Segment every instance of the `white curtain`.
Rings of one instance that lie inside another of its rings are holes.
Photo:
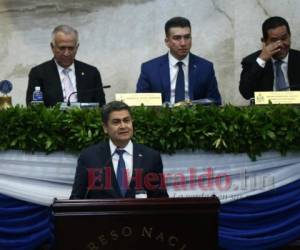
[[[168,192],[170,197],[176,197],[209,196],[214,194],[219,197],[221,203],[224,203],[267,191],[290,183],[300,179],[300,153],[290,153],[285,156],[281,156],[278,152],[269,152],[265,153],[255,161],[252,161],[247,154],[219,154],[215,153],[198,151],[194,152],[181,151],[173,155],[162,155],[164,170]],[[0,193],[19,199],[39,204],[48,206],[52,204],[54,198],[63,199],[68,199],[70,195],[76,167],[77,155],[60,152],[50,154],[40,153],[31,154],[20,151],[5,151],[0,153]]]

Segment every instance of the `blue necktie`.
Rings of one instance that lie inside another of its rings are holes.
[[[276,75],[276,79],[275,86],[276,90],[281,90],[287,87],[287,86],[282,69],[281,70],[281,66],[283,62],[284,61],[278,60],[275,63]]]
[[[177,62],[178,70],[177,78],[176,82],[175,97],[175,103],[186,100],[185,99],[185,90],[184,73],[182,68],[183,62],[178,61],[180,62]]]
[[[119,185],[121,192],[122,196],[124,197],[126,193],[127,189],[126,184],[127,186],[127,180],[126,182],[127,175],[125,174],[126,172],[125,162],[123,158],[123,154],[125,153],[125,150],[117,148],[115,152],[119,155],[119,159],[117,169],[117,181]]]

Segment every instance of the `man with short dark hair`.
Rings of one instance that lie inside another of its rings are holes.
[[[102,87],[102,83],[100,74],[97,68],[82,62],[75,60],[75,58],[79,44],[78,31],[67,25],[60,25],[55,28],[52,33],[52,40],[50,44],[54,57],[52,60],[43,63],[31,69],[29,77],[26,99],[27,106],[32,100],[32,95],[35,87],[39,86],[42,92],[45,106],[53,106],[59,102],[68,102],[69,100],[72,102],[97,102],[101,107],[105,102],[105,96]]]
[[[299,68],[300,62],[300,51],[294,50],[290,48],[291,42],[291,34],[288,22],[283,17],[274,16],[265,20],[262,26],[262,49],[249,55],[242,60],[242,69],[239,88],[240,92],[245,99],[249,99],[254,97],[254,92],[259,91],[269,91],[294,90],[300,90],[300,72]]]
[[[131,141],[133,134],[133,129],[132,118],[129,107],[125,103],[117,101],[113,101],[102,107],[102,119],[104,132],[108,135],[109,140],[98,143],[87,148],[82,151],[79,157],[71,196],[70,199],[101,198],[123,198],[121,197],[134,198],[139,192],[145,192],[145,197],[168,197],[163,176],[163,167],[161,157],[158,152],[143,145],[137,144]]]
[[[162,102],[169,102],[172,104],[188,100],[194,100],[207,98],[211,99],[217,104],[221,104],[221,96],[220,96],[214,71],[213,64],[205,59],[190,53],[192,43],[191,26],[189,20],[183,17],[174,17],[167,21],[165,25],[165,44],[169,49],[169,53],[149,61],[142,64],[140,74],[137,85],[136,92],[153,92],[162,93]]]

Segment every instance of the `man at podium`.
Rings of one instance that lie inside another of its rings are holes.
[[[104,132],[108,135],[109,140],[90,146],[82,151],[79,157],[72,191],[70,199],[84,199],[125,198],[168,197],[164,181],[163,172],[163,167],[160,153],[148,147],[132,142],[133,130],[132,118],[129,107],[125,103],[117,101],[113,101],[102,107],[102,119]]]

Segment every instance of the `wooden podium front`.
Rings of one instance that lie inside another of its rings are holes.
[[[143,250],[198,250],[202,249],[207,250],[217,249],[218,243],[218,220],[219,200],[215,197],[209,198],[186,198],[148,199],[122,199],[100,200],[56,200],[53,205],[55,232],[56,249],[64,250],[68,249],[77,250],[82,250],[86,249],[95,250],[101,249],[114,250]]]

